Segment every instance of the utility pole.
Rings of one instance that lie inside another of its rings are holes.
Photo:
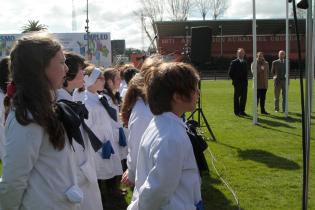
[[[86,16],[87,14],[86,19],[86,24],[85,28],[87,36],[87,58],[89,62],[90,60],[90,46],[89,41],[90,37],[89,26],[88,9],[88,0],[87,0],[86,11]]]

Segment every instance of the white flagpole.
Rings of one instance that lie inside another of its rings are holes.
[[[289,58],[290,53],[289,44],[289,4],[288,0],[285,0],[286,4],[286,64],[285,62],[286,68],[286,72],[285,95],[285,117],[288,117],[288,93],[289,75]]]
[[[312,13],[312,0],[308,0],[309,8],[307,9],[306,30],[306,54],[305,65],[306,63],[305,72],[305,79],[306,83],[305,88],[306,92],[305,97],[305,105],[304,103],[305,109],[304,117],[305,123],[305,137],[306,167],[305,165],[306,169],[305,168],[307,178],[306,185],[306,196],[305,194],[306,199],[308,199],[308,193],[309,175],[310,171],[309,170],[310,148],[311,126],[311,103],[312,85],[313,77],[312,79],[313,72],[312,74],[313,69],[311,69],[312,67],[312,62],[314,55],[312,51],[313,30]],[[306,202],[306,209],[307,207],[307,201]]]
[[[253,16],[252,27],[253,45],[253,55],[252,53],[253,61],[253,66],[252,64],[253,72],[253,123],[254,125],[257,124],[257,59],[256,61],[257,48],[256,43],[257,45],[256,38],[256,7],[255,0],[253,0]]]
[[[313,106],[313,87],[312,89],[314,82],[314,69],[315,65],[314,62],[315,50],[314,46],[315,48],[315,35],[314,37],[315,31],[315,3],[314,1],[313,14],[313,26],[312,37],[311,54],[311,70],[312,68],[311,75],[311,90],[310,88],[311,92],[310,94],[311,96],[311,101],[310,105],[311,103],[310,111],[312,114]],[[311,0],[310,9],[312,6],[312,2]]]

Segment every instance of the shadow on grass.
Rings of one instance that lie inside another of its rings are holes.
[[[284,116],[280,116],[269,114],[271,115],[266,115],[264,116],[269,117],[275,119],[280,120],[291,123],[297,122],[301,122],[301,119],[299,118],[295,118],[290,116],[286,117],[283,115]]]
[[[291,126],[286,123],[281,122],[272,120],[270,120],[259,118],[258,121],[258,123],[263,124],[270,125],[268,126],[275,127],[279,127],[294,128],[295,130],[295,127]]]
[[[285,123],[288,122],[293,122],[297,119],[293,118],[288,118],[282,117],[271,115],[264,115],[264,116],[280,120],[287,121],[285,122],[282,122],[281,122],[273,120],[269,120],[259,117],[258,119],[258,123],[266,124],[273,127],[279,127],[296,128]],[[248,119],[248,120],[252,120],[254,118],[250,115],[246,116],[241,116],[241,118]]]
[[[283,131],[278,129],[272,128],[274,127],[269,127],[265,125],[259,124],[260,121],[259,120],[257,126],[267,129],[279,132],[288,134],[300,137],[302,136],[296,133],[294,133]]]
[[[217,179],[212,178],[209,174],[203,176],[202,181],[202,197],[205,207],[206,210],[239,210],[239,209],[235,201],[228,200],[224,194],[219,190],[214,187],[214,184],[219,183],[221,183],[221,181]]]
[[[290,170],[296,170],[301,168],[298,164],[291,160],[278,156],[266,151],[254,149],[249,149],[247,150],[238,150],[239,157],[245,160],[251,160],[262,163],[266,165],[271,168],[276,168]]]
[[[301,118],[302,114],[301,116],[301,113],[293,112],[288,112],[289,115],[294,115],[300,118]],[[312,112],[311,115],[311,119],[315,119],[314,112]]]

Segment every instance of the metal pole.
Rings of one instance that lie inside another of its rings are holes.
[[[306,71],[305,77],[306,82],[306,86],[305,109],[305,140],[306,162],[306,174],[307,178],[306,187],[306,192],[305,196],[306,202],[306,210],[307,208],[308,194],[308,190],[309,168],[310,148],[311,126],[311,108],[312,80],[312,70],[313,72],[312,66],[312,62],[314,54],[312,52],[313,29],[312,10],[312,0],[308,0],[308,2],[309,6],[307,10],[306,31],[306,65],[305,69]]]
[[[257,124],[257,62],[256,57],[257,51],[257,47],[256,36],[257,38],[256,31],[256,9],[255,0],[253,0],[253,20],[252,25],[253,43],[253,56],[252,54],[253,60],[252,66],[253,70],[253,108],[253,123],[254,125]]]
[[[223,55],[223,38],[222,29],[222,25],[219,25],[220,31],[220,49],[221,49],[220,54],[221,58]]]
[[[285,102],[285,117],[288,117],[288,93],[289,75],[289,58],[290,53],[289,44],[289,2],[286,0],[285,0],[286,4],[286,64],[285,62],[286,68],[286,75],[285,92],[285,97],[286,95]]]
[[[86,27],[85,27],[87,35],[87,60],[90,61],[90,45],[89,41],[90,37],[89,26],[88,9],[88,0],[87,0],[86,11],[86,16],[87,14],[86,19]]]
[[[315,47],[314,49],[315,45],[315,35],[314,37],[315,31],[315,20],[314,22],[315,16],[315,3],[314,1],[313,10],[313,24],[312,39],[311,52],[310,50],[311,58],[311,69],[310,67],[311,71],[311,85],[309,86],[313,87],[314,81],[314,71],[315,63],[314,65]],[[310,111],[312,114],[313,107],[312,109],[313,105],[313,90],[312,88],[310,89],[311,93],[310,92],[311,100],[311,104]],[[310,7],[310,9],[312,5],[311,3]]]

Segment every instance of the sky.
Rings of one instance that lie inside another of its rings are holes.
[[[16,0],[0,0],[1,9],[0,16],[0,34],[20,33],[23,26],[27,24],[28,20],[39,20],[40,23],[48,26],[48,31],[54,33],[85,32],[86,18],[86,0],[73,0],[76,14],[76,31],[72,31],[72,0]],[[139,0],[89,0],[89,22],[90,32],[111,32],[111,40],[120,39],[126,39],[126,47],[131,47],[141,49],[145,49],[150,44],[145,35],[142,36],[141,24],[140,19],[134,13],[141,5]],[[256,0],[256,16],[258,19],[273,18],[285,18],[285,10],[286,0]],[[252,19],[252,0],[229,0],[229,6],[222,19]],[[188,19],[193,20],[203,19],[196,9],[191,13]],[[209,15],[206,19],[212,19]],[[141,41],[144,36],[144,42]]]

